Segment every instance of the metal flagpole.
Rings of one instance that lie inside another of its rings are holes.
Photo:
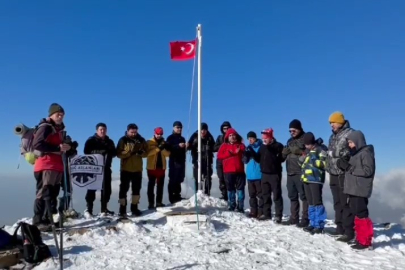
[[[197,28],[198,48],[198,61],[197,65],[198,69],[197,68],[198,78],[198,190],[201,190],[201,164],[202,166],[201,159],[201,51],[202,43],[201,28],[201,24],[198,24]]]

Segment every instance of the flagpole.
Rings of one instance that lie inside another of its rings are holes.
[[[197,28],[198,48],[198,64],[197,62],[198,84],[198,190],[201,190],[201,169],[202,165],[201,161],[201,49],[202,43],[201,28],[201,24],[198,24]]]

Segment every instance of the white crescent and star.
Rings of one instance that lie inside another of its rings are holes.
[[[188,47],[190,47],[188,51],[185,50],[187,49],[183,46],[182,45],[181,49],[184,53],[188,55],[191,54],[194,50],[194,46],[195,48],[194,44],[190,43],[185,44],[190,46]]]

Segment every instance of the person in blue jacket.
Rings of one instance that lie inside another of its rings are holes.
[[[253,218],[259,218],[263,213],[263,203],[261,183],[262,174],[261,172],[260,163],[256,162],[253,157],[252,151],[258,152],[261,145],[263,144],[261,139],[257,139],[256,133],[252,131],[247,133],[247,138],[249,142],[247,149],[244,154],[243,160],[245,164],[247,164],[246,172],[247,176],[249,197],[250,211],[249,216]]]

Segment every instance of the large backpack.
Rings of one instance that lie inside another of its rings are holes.
[[[17,135],[21,136],[20,153],[20,154],[24,156],[25,159],[29,164],[34,165],[37,159],[37,158],[41,156],[41,152],[34,149],[33,148],[33,142],[34,136],[39,127],[43,126],[44,125],[51,125],[51,124],[44,122],[32,128],[27,127],[23,124],[16,126],[14,131],[16,135]]]

